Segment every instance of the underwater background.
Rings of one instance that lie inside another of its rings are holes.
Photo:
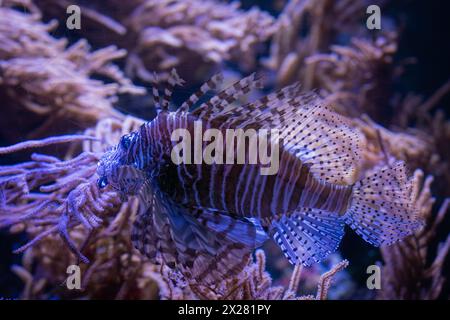
[[[449,281],[450,220],[448,213],[450,191],[450,108],[450,48],[448,30],[449,1],[282,0],[233,2],[206,0],[142,0],[118,1],[10,0],[0,2],[0,147],[6,147],[20,142],[67,134],[83,133],[98,137],[101,142],[77,141],[45,145],[38,149],[0,150],[0,299],[314,299],[449,299]],[[136,213],[136,202],[122,203],[111,194],[99,194],[92,185],[97,159],[86,154],[100,154],[124,135],[156,115],[150,89],[156,80],[162,87],[173,67],[187,83],[174,91],[173,103],[178,106],[215,73],[221,71],[227,84],[253,72],[263,75],[264,88],[257,96],[299,81],[305,91],[314,90],[339,113],[352,118],[352,124],[366,137],[362,173],[390,158],[405,160],[414,180],[414,201],[428,225],[413,236],[389,247],[373,248],[351,231],[347,232],[337,252],[323,263],[301,270],[292,267],[272,242],[257,251],[240,277],[226,280],[213,290],[181,278],[174,271],[152,265],[133,251],[130,241],[130,223]],[[75,203],[77,212],[89,206],[92,199],[96,203],[91,210],[103,220],[89,233],[83,226],[69,223],[67,232],[91,263],[82,265],[82,290],[68,290],[65,285],[67,266],[78,262],[69,245],[54,231],[65,209]],[[381,30],[368,30],[366,8],[373,3],[381,8]],[[81,29],[68,29],[66,8],[74,3],[81,8]],[[366,284],[370,264],[381,267],[381,289],[369,290]],[[48,195],[56,204],[50,204],[40,194]]]

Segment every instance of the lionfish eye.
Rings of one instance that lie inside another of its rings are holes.
[[[128,149],[130,145],[132,140],[132,136],[130,135],[124,135],[120,140],[120,144],[123,149],[126,150]]]
[[[101,189],[107,186],[108,182],[106,177],[101,177],[100,179],[99,177],[97,184],[98,182],[98,187]]]

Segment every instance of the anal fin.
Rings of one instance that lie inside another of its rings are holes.
[[[272,234],[275,241],[281,248],[283,252],[292,264],[301,264],[308,266],[321,261],[337,249],[344,234],[344,223],[338,215],[317,209],[305,208],[297,210],[289,216],[283,216],[278,220],[272,222]]]

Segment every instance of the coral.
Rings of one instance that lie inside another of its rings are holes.
[[[438,229],[442,223],[448,211],[450,203],[450,198],[447,198],[441,206],[436,216],[432,216],[432,207],[435,200],[431,195],[430,186],[433,179],[430,175],[426,178],[422,188],[423,172],[417,169],[414,176],[415,183],[414,185],[415,191],[412,196],[421,216],[428,221],[426,227],[416,233],[403,241],[388,247],[382,247],[381,251],[384,263],[381,274],[382,284],[382,290],[378,293],[378,298],[383,299],[424,299],[426,300],[439,298],[442,291],[445,279],[443,273],[444,263],[450,252],[450,234],[446,240],[438,245],[436,254],[431,254],[432,243],[435,239],[437,235]],[[429,259],[431,255],[433,258],[430,264]]]
[[[40,12],[29,3],[22,1],[10,1],[0,5],[0,44],[0,95],[2,102],[2,110],[10,115],[8,119],[1,117],[0,124],[2,136],[12,142],[25,135],[30,138],[41,137],[49,133],[63,132],[71,127],[86,128],[92,125],[99,119],[112,116],[120,119],[124,117],[112,107],[117,100],[119,93],[144,93],[142,88],[135,87],[111,61],[122,57],[127,53],[112,46],[90,52],[90,47],[86,41],[81,40],[68,47],[66,39],[57,39],[49,34],[55,27],[55,21],[45,24],[40,21]],[[7,6],[17,4],[27,5],[31,13],[23,13],[9,7]],[[93,76],[109,79],[110,83],[94,79]]]
[[[171,269],[164,265],[159,268],[158,272],[152,272],[150,276],[159,283],[161,299],[196,299],[219,300],[311,300],[315,299],[320,300],[325,300],[333,278],[337,273],[348,266],[348,261],[344,260],[337,264],[330,270],[321,276],[317,288],[317,292],[316,296],[297,296],[298,286],[303,268],[300,264],[295,267],[292,273],[289,285],[287,288],[272,285],[272,279],[266,271],[266,258],[263,250],[257,250],[255,254],[255,262],[249,261],[247,267],[238,275],[230,279],[225,279],[214,287],[209,287],[190,279],[186,279],[178,272]]]
[[[248,11],[240,10],[238,2],[228,3],[212,0],[140,0],[132,1],[123,6],[123,2],[113,1],[105,6],[102,1],[80,1],[73,1],[81,7],[81,11],[87,13],[89,24],[94,24],[104,30],[102,37],[109,37],[109,41],[129,50],[126,65],[127,73],[131,76],[136,76],[146,81],[154,81],[153,72],[157,72],[159,80],[166,80],[172,68],[177,68],[182,78],[189,81],[204,81],[205,71],[226,61],[233,61],[248,69],[255,66],[258,45],[267,40],[275,31],[274,17],[254,7]],[[49,6],[48,1],[36,1],[44,12],[51,12],[61,17],[65,16],[65,10],[69,4],[67,1],[52,0],[53,6]],[[80,30],[84,37],[99,39],[95,32],[91,33],[92,28],[86,28],[90,33]],[[102,2],[102,10],[95,10]],[[118,6],[122,10],[115,10]]]
[[[143,261],[138,254],[133,252],[130,240],[130,224],[137,210],[137,201],[122,204],[117,194],[109,189],[99,193],[97,186],[95,173],[98,160],[105,148],[117,142],[120,136],[137,128],[143,121],[128,116],[123,123],[116,119],[111,118],[100,121],[95,128],[87,129],[84,136],[66,136],[22,143],[12,147],[0,148],[0,155],[29,148],[72,141],[64,161],[53,156],[33,153],[31,161],[0,168],[0,187],[1,193],[0,216],[0,227],[10,227],[10,231],[15,233],[25,231],[32,240],[15,251],[25,253],[23,267],[15,266],[14,271],[27,282],[23,297],[30,298],[39,294],[44,287],[41,279],[47,279],[48,285],[55,287],[62,283],[67,275],[65,271],[68,265],[82,263],[84,295],[91,297],[130,298],[149,298],[155,290],[153,282],[141,275],[153,266]],[[38,268],[34,274],[30,274],[32,262],[37,262]],[[73,156],[80,147],[78,140],[84,140],[80,154]],[[67,291],[61,290],[61,296],[67,295]]]
[[[386,99],[389,95],[389,90],[394,70],[392,65],[393,57],[397,50],[396,33],[388,33],[379,36],[373,40],[367,40],[363,38],[352,38],[350,46],[342,46],[334,45],[330,47],[331,53],[325,54],[317,53],[305,59],[306,68],[314,68],[311,80],[305,79],[306,83],[311,83],[313,87],[321,88],[321,94],[326,97],[326,101],[341,113],[353,116],[358,116],[364,112],[374,116],[379,114],[379,106],[389,103]]]
[[[365,138],[363,154],[363,160],[362,171],[369,169],[381,163],[389,163],[396,159],[400,159],[406,161],[411,168],[418,168],[424,166],[432,150],[431,140],[427,135],[420,131],[414,130],[406,131],[390,130],[376,123],[368,115],[362,115],[361,117],[352,119],[353,125],[362,132]]]
[[[144,1],[132,14],[129,18],[130,29],[138,34],[138,41],[128,60],[128,69],[132,70],[144,79],[149,79],[148,70],[159,70],[167,72],[172,68],[177,67],[182,77],[186,78],[186,68],[191,71],[194,62],[202,60],[207,63],[218,64],[226,60],[235,60],[249,68],[255,64],[255,45],[267,39],[272,33],[273,18],[255,8],[247,12],[238,10],[237,3],[231,4],[226,4],[215,1],[200,1],[196,0],[182,1],[167,0],[169,1]]]
[[[299,81],[304,91],[316,90],[333,109],[348,116],[357,117],[365,112],[378,121],[383,120],[380,106],[388,104],[392,79],[401,71],[393,66],[393,58],[397,50],[397,32],[388,28],[381,33],[371,36],[361,22],[368,4],[365,0],[351,1],[324,1],[292,0],[286,5],[278,20],[278,27],[271,44],[271,54],[265,62],[265,66],[276,73],[276,85],[280,87]],[[383,1],[377,5],[383,5]]]
[[[266,61],[266,66],[276,71],[278,85],[283,86],[298,80],[308,89],[313,88],[313,79],[315,75],[314,65],[305,65],[305,59],[311,56],[324,51],[334,42],[338,35],[350,30],[359,35],[361,28],[360,20],[368,3],[362,0],[355,1],[309,0],[293,0],[288,2],[279,17],[277,30],[272,41],[270,57]]]
[[[404,130],[410,126],[415,124],[414,132],[424,137],[429,149],[429,153],[421,158],[420,164],[416,165],[436,177],[442,177],[436,181],[437,189],[446,191],[450,189],[450,154],[448,146],[450,139],[450,122],[443,109],[434,110],[441,102],[442,98],[450,92],[450,80],[445,83],[437,90],[429,98],[425,99],[417,94],[409,93],[396,105],[395,110],[397,116],[393,120],[393,124]]]

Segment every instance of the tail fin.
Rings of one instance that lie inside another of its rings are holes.
[[[412,186],[411,181],[407,179],[405,164],[399,160],[390,167],[386,167],[363,179],[355,184],[353,190],[353,194],[350,207],[344,216],[345,222],[352,228],[365,240],[375,246],[388,245],[393,243],[413,233],[422,223],[417,216],[417,211],[413,204],[411,197],[411,190]]]

